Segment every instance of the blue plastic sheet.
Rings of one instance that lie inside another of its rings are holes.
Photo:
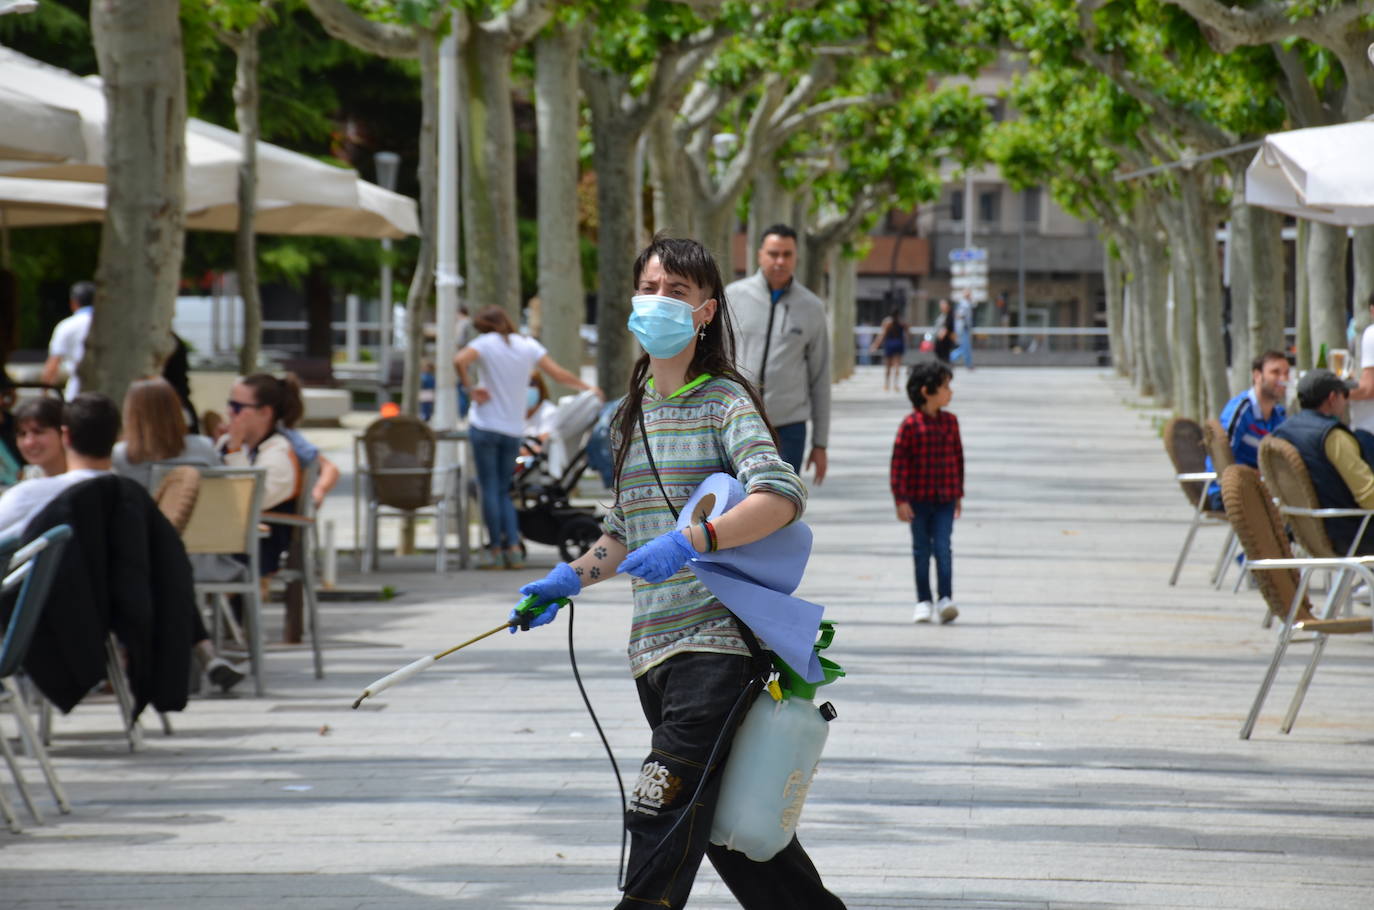
[[[814,646],[824,608],[817,604],[791,596],[800,583],[811,551],[812,533],[803,522],[795,522],[754,543],[698,555],[687,563],[701,582],[770,649],[810,683],[824,679]],[[747,494],[736,478],[719,472],[706,478],[697,488],[680,513],[677,528],[682,529],[703,517],[713,521],[743,500]]]

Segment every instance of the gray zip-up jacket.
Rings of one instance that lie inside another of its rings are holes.
[[[765,276],[759,272],[730,284],[725,291],[734,329],[737,367],[745,377],[762,390],[768,419],[775,427],[808,420],[812,421],[812,446],[827,447],[831,399],[831,361],[829,328],[824,302],[794,279],[777,302],[765,368],[762,364],[772,299]]]

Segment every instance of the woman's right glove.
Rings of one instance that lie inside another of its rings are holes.
[[[525,602],[510,611],[509,620],[514,624],[509,628],[512,634],[523,628],[531,628],[547,624],[555,618],[562,600],[577,596],[582,588],[580,576],[566,563],[559,563],[542,579],[527,584],[520,589],[520,593],[527,596]],[[521,610],[522,605],[526,609],[543,607],[542,611],[527,621]]]

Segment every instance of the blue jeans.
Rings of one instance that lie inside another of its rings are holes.
[[[969,368],[973,368],[972,345],[971,340],[961,342],[951,353],[950,358],[950,365],[962,361]]]
[[[952,556],[951,539],[954,519],[955,501],[943,503],[917,502],[911,504],[914,515],[910,523],[912,539],[918,601],[932,601],[929,577],[929,563],[933,554],[936,565],[938,597],[952,597]]]
[[[480,494],[483,521],[489,537],[489,545],[492,549],[518,546],[520,541],[517,515],[509,490],[521,439],[474,427],[469,430],[469,438],[475,464]]]
[[[787,462],[800,475],[802,471],[805,455],[806,431],[806,421],[802,421],[775,427],[779,442],[779,453],[783,461]]]

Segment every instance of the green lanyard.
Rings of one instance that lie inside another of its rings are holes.
[[[670,394],[664,397],[665,400],[684,395],[702,384],[712,378],[711,374],[707,373],[703,373]],[[648,380],[647,386],[656,390],[653,377]]]

